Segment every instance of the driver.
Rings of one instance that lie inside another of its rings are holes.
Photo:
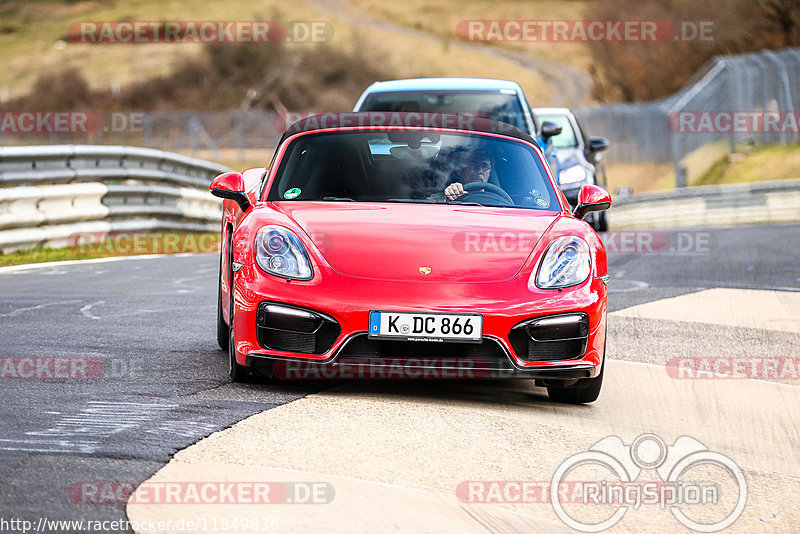
[[[449,184],[444,190],[445,197],[449,200],[455,200],[468,192],[463,189],[463,184],[478,182],[488,182],[492,169],[493,163],[493,159],[490,153],[484,150],[476,150],[469,155],[464,164],[458,169],[457,176],[459,181]]]

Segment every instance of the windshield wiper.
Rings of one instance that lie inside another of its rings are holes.
[[[437,204],[441,202],[438,202],[425,199],[414,199],[392,198],[387,199],[383,199],[375,202],[399,203],[416,203]]]
[[[343,197],[327,196],[328,197],[323,197],[322,201],[342,201],[355,202],[355,200],[351,198],[347,197]]]
[[[447,203],[452,204],[464,205],[469,206],[494,207],[496,206],[482,204],[475,202],[466,202],[460,201],[454,200],[456,201],[450,201]]]

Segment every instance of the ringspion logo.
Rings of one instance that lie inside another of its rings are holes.
[[[668,510],[680,524],[692,530],[703,532],[717,532],[729,527],[738,519],[746,506],[748,491],[746,479],[742,470],[731,458],[710,450],[701,442],[688,436],[680,436],[672,446],[655,434],[641,434],[628,447],[617,435],[603,438],[587,450],[569,457],[555,471],[550,486],[550,502],[557,516],[569,527],[580,532],[599,532],[618,524],[630,509],[637,510],[643,505],[656,505]],[[576,501],[564,499],[564,492],[559,490],[572,474],[589,470],[602,473],[609,479],[597,479],[587,484],[585,475],[581,477],[580,507],[565,505]],[[714,519],[698,521],[691,511],[700,506]],[[656,471],[660,481],[648,481],[640,478],[642,471]],[[600,519],[596,513],[601,506],[611,513]]]

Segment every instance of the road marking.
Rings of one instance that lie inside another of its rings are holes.
[[[25,271],[44,268],[87,264],[106,263],[127,260],[137,260],[158,258],[171,257],[180,257],[210,255],[219,255],[218,251],[208,253],[189,253],[167,254],[154,254],[97,258],[81,260],[72,260],[16,265],[0,267],[0,274],[21,271]]]
[[[24,432],[29,436],[56,436],[61,437],[90,435],[94,437],[106,437],[138,427],[154,418],[157,412],[165,412],[178,408],[177,404],[89,401],[88,405],[77,414],[64,414],[49,428],[42,430]]]
[[[638,305],[611,313],[614,316],[675,321],[683,321],[796,333],[800,333],[800,293],[768,290],[714,288]]]
[[[36,306],[20,308],[8,313],[0,314],[0,317],[12,317],[24,312],[27,311],[35,310],[58,305],[78,303],[82,301],[79,300],[72,300],[68,301],[54,302],[42,304]]]
[[[95,441],[84,441],[71,439],[67,440],[51,439],[0,439],[0,450],[15,451],[38,452],[50,453],[55,452],[69,452],[92,453],[97,450],[99,443]],[[8,443],[8,445],[3,444]]]
[[[95,315],[90,311],[94,306],[105,303],[105,301],[97,301],[97,302],[86,305],[80,308],[80,312],[87,318],[95,320],[99,320],[101,317]]]

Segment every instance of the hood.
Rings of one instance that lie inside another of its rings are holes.
[[[554,155],[558,160],[562,168],[581,164],[583,152],[577,148],[558,148]]]
[[[542,235],[557,216],[558,212],[505,208],[494,208],[473,206],[332,202],[277,202],[274,206],[293,219],[309,236],[333,269],[346,276],[395,281],[452,282],[491,282],[512,278],[520,269]]]

